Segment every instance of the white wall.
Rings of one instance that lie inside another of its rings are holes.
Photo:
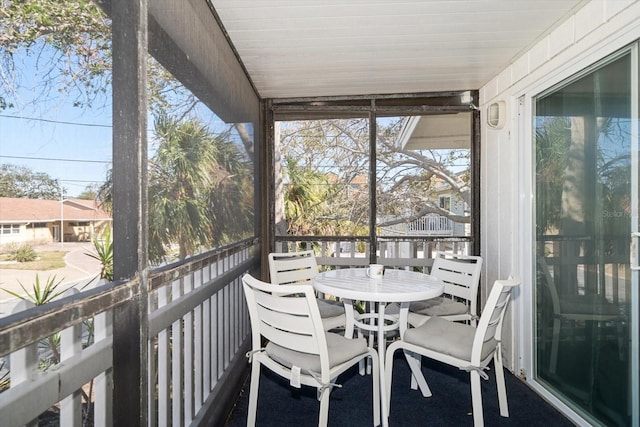
[[[481,253],[485,261],[482,276],[483,302],[493,281],[516,272],[523,280],[510,310],[518,315],[507,318],[516,323],[505,321],[505,364],[518,372],[531,369],[529,327],[532,323],[529,304],[532,294],[532,207],[532,186],[531,97],[561,81],[608,55],[640,38],[640,0],[592,0],[557,27],[480,89],[480,103],[482,119],[481,182]],[[506,125],[498,131],[486,125],[486,109],[490,102],[499,100],[506,101]],[[522,96],[524,101],[520,109],[518,101]],[[518,342],[514,337],[513,330],[518,331]],[[519,109],[524,117],[518,120]],[[511,334],[511,343],[506,339]]]
[[[0,234],[0,250],[5,250],[12,245],[19,245],[24,243],[32,245],[48,243],[54,241],[49,227],[35,228],[27,228],[26,224],[20,224],[20,234]]]

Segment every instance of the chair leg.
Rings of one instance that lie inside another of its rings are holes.
[[[554,320],[552,338],[552,344],[550,360],[550,372],[554,374],[556,373],[557,366],[558,352],[560,333],[561,319],[557,318]]]
[[[417,390],[418,388],[418,384],[416,376],[412,374],[411,377],[411,382],[410,386],[412,390]],[[421,364],[421,355],[417,355],[417,354],[414,356],[416,360],[420,361],[420,366]],[[406,351],[405,354],[406,358],[407,356],[407,361],[410,356],[406,354]]]
[[[380,413],[381,393],[379,369],[379,360],[376,352],[372,350],[372,356],[370,357],[372,364],[374,374],[372,375],[373,387],[373,410],[374,426],[379,426],[381,423]]]
[[[320,402],[320,406],[318,426],[321,427],[326,427],[328,423],[329,402],[330,396],[330,389],[326,389],[322,394]]]
[[[411,389],[416,390],[419,388],[424,398],[425,397],[431,397],[432,393],[425,379],[421,369],[421,360],[422,356],[419,354],[405,350],[404,353],[409,366],[411,371]]]
[[[618,348],[619,356],[620,360],[627,360],[626,345],[625,346],[626,339],[622,325],[622,321],[618,319],[613,321],[617,324],[616,325]]]
[[[365,372],[369,364],[368,363],[368,358],[364,358],[359,361],[359,375],[364,376],[366,372]],[[357,333],[358,338],[363,338],[362,331],[362,330],[358,328]],[[371,341],[370,343],[369,341],[367,346],[372,347]]]
[[[504,370],[502,363],[502,360],[500,352],[500,348],[499,347],[494,356],[494,367],[496,375],[496,382],[498,395],[500,414],[503,417],[509,417],[508,405],[507,398],[505,381]]]
[[[392,384],[392,379],[393,365],[394,355],[395,351],[399,348],[400,341],[396,341],[387,348],[385,360],[385,390],[382,390],[382,392],[386,392],[385,396],[382,396],[382,398],[386,399],[386,405],[387,411],[390,411],[390,404]]]
[[[480,376],[478,372],[474,370],[470,372],[472,403],[472,408],[474,423],[474,427],[484,427],[483,416],[483,411],[481,391],[481,380]]]
[[[257,409],[257,402],[259,390],[260,370],[261,365],[259,361],[255,360],[258,359],[254,356],[252,363],[251,378],[249,400],[249,405],[247,419],[247,427],[255,426]]]

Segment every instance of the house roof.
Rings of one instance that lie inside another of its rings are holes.
[[[226,32],[260,96],[264,98],[279,98],[434,92],[479,89],[562,23],[573,13],[586,4],[586,0],[428,0],[207,0]],[[176,14],[176,8],[168,7],[158,13]]]
[[[400,149],[407,150],[446,149],[469,149],[471,145],[471,113],[458,113],[456,114],[448,114],[417,116],[411,116],[406,118],[395,145]]]
[[[111,220],[111,215],[104,211],[99,209],[96,202],[91,200],[69,199],[63,201],[63,208],[61,211],[61,202],[57,200],[49,200],[0,197],[0,223],[18,223],[59,221],[62,219],[65,221],[80,221]]]

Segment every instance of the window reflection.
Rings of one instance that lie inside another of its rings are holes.
[[[208,106],[150,56],[149,61],[149,79],[150,99],[148,140],[149,144],[148,206],[149,224],[149,256],[152,263],[169,262],[254,235],[254,199],[253,126],[249,123],[225,123]]]

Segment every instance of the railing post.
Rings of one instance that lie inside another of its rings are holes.
[[[10,354],[11,383],[11,387],[15,387],[20,384],[31,380],[38,373],[38,366],[37,343],[34,343]],[[35,307],[34,303],[28,300],[21,300],[14,308],[12,313],[17,313]],[[38,426],[38,420],[36,419],[26,425],[28,426]]]
[[[182,319],[175,320],[171,327],[172,344],[171,351],[171,361],[172,365],[171,372],[171,384],[173,390],[182,390],[184,382],[183,377],[182,364],[184,359],[183,348],[183,328]],[[183,401],[181,396],[174,395],[172,401],[172,425],[181,425],[181,414]],[[172,282],[171,287],[171,296],[172,300],[177,300],[182,296],[181,289],[181,280],[179,279]]]
[[[194,362],[193,370],[194,374],[194,395],[193,399],[194,415],[198,413],[202,407],[203,397],[203,383],[202,379],[203,375],[202,361],[203,349],[203,341],[202,337],[203,331],[203,315],[202,304],[193,310],[193,340]],[[193,273],[192,277],[194,290],[202,286],[202,271],[201,269]]]
[[[157,371],[157,387],[158,393],[157,416],[152,410],[149,415],[150,425],[156,425],[160,427],[165,427],[169,425],[170,397],[170,390],[169,379],[170,371],[168,366],[170,358],[169,354],[170,346],[170,339],[167,329],[160,331],[157,337],[157,363],[156,367]],[[163,286],[157,290],[158,300],[157,305],[159,309],[165,306],[168,302],[168,286]],[[154,357],[149,357],[150,369],[150,377],[152,377],[154,370]]]
[[[73,427],[82,425],[82,394],[80,390],[76,390],[70,395],[64,398],[60,403],[60,425]],[[82,351],[82,325],[81,323],[65,329],[60,332],[60,361],[61,363]],[[63,297],[71,296],[81,292],[75,288],[71,288],[64,293]],[[90,405],[90,401],[86,403]]]
[[[94,427],[108,427],[113,425],[112,409],[113,377],[113,372],[110,370],[99,375],[94,380],[95,399],[94,404]],[[111,309],[99,314],[94,317],[94,342],[97,343],[112,336],[113,330],[113,313]],[[98,282],[97,287],[102,286],[103,282]]]
[[[184,416],[184,425],[189,425],[193,418],[193,410],[194,406],[193,402],[194,382],[194,362],[193,353],[194,349],[193,336],[194,336],[193,311],[190,311],[183,316],[183,321],[185,326],[183,331],[184,337],[183,358],[183,367],[184,383],[183,392],[184,404],[183,408]],[[183,287],[185,296],[192,291],[193,272],[183,278]]]

